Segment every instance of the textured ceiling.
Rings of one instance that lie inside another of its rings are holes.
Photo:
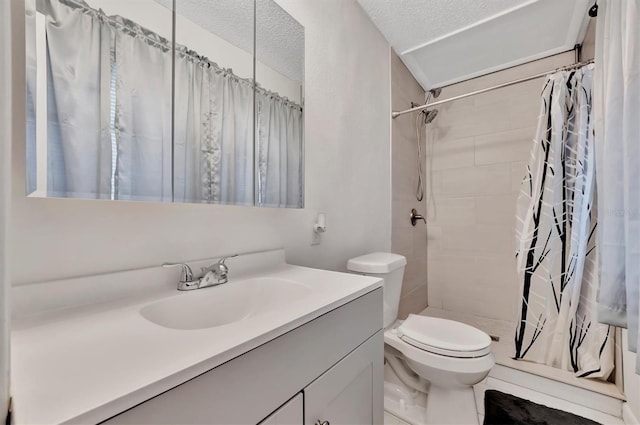
[[[303,81],[304,69],[304,27],[289,15],[272,0],[257,0],[256,11],[256,56],[258,60],[292,80]],[[176,12],[206,30],[220,37],[239,48],[251,54],[253,53],[253,0],[177,0]],[[171,8],[172,0],[154,0],[166,7]]]
[[[393,40],[393,46],[399,53],[414,47],[420,41],[434,40],[491,17],[530,2],[532,0],[401,0],[397,1],[381,0],[359,0],[359,2],[379,29],[389,40]]]
[[[586,29],[587,17],[586,13],[591,0],[357,0],[364,10],[387,39],[422,86],[427,89],[446,85],[546,56],[573,48],[575,44],[580,43]]]

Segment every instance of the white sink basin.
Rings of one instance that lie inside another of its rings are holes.
[[[309,287],[299,282],[277,278],[261,277],[244,280],[234,281],[218,286],[183,292],[176,295],[145,306],[140,310],[140,314],[146,319],[156,324],[167,328],[185,330],[203,329],[222,326],[237,322],[254,316],[268,312],[304,298],[311,292]]]

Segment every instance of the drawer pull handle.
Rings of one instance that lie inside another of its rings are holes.
[[[315,424],[316,425],[330,425],[330,422],[329,421],[325,421],[317,420]]]

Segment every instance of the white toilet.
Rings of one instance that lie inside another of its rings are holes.
[[[454,321],[411,314],[405,321],[396,321],[397,317],[404,270],[406,263],[405,256],[389,253],[373,253],[348,260],[347,268],[351,272],[383,278],[384,302],[383,318],[385,349],[385,409],[411,422],[433,424],[477,424],[478,420],[473,385],[483,380],[496,362],[490,348],[491,340],[489,335],[471,326]],[[394,409],[388,409],[387,404],[393,404]],[[395,375],[390,379],[386,378],[391,375]]]

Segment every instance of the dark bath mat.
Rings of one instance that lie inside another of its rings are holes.
[[[495,390],[486,390],[484,402],[485,408],[484,425],[516,425],[520,424],[525,425],[602,425],[591,420],[563,411],[535,403],[518,397]]]

